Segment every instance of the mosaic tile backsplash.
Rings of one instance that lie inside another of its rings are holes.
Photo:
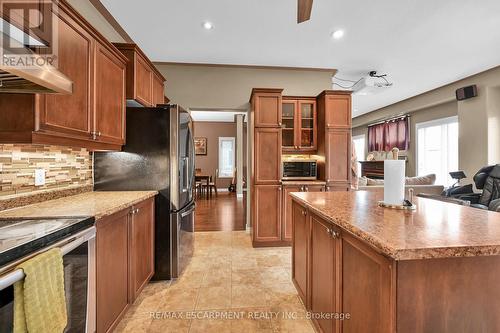
[[[81,185],[92,185],[92,156],[90,152],[85,149],[54,146],[32,145],[5,144],[0,146],[0,197],[10,195],[33,193],[41,190],[58,189],[63,189],[70,186]],[[35,186],[35,169],[45,169],[45,185],[39,186]]]

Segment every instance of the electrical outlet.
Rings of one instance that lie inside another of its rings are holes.
[[[41,186],[45,185],[45,170],[43,169],[35,169],[35,186]]]

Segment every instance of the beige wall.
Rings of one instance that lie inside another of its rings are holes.
[[[292,95],[315,96],[325,89],[331,89],[331,77],[334,71],[305,70],[226,66],[194,65],[168,64],[154,64],[166,78],[166,95],[174,102],[191,109],[234,109],[247,110],[251,89],[256,87],[271,88],[284,88],[284,95]]]
[[[207,137],[207,155],[196,155],[195,160],[195,168],[201,168],[203,174],[208,174],[214,176],[217,168],[218,170],[218,145],[219,137],[234,137],[236,142],[237,129],[236,128],[236,123],[220,122],[194,122],[194,137]],[[219,188],[224,189],[228,188],[231,183],[231,179],[224,178],[218,180],[217,185]],[[243,163],[244,171],[246,171],[246,125],[244,128],[244,142],[243,146],[245,147],[243,154],[244,158]]]
[[[412,148],[414,144],[414,124],[418,122],[441,118],[454,114],[458,114],[459,126],[459,168],[464,170],[469,177],[469,181],[478,169],[487,164],[500,163],[500,85],[500,66],[434,90],[397,103],[353,119],[353,134],[362,133],[368,124],[390,116],[411,113],[412,117]],[[455,101],[455,89],[474,84],[478,87],[478,97],[459,102]],[[410,158],[414,161],[410,163],[409,170],[411,174],[415,173],[415,155],[413,151]]]

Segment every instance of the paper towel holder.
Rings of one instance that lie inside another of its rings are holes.
[[[408,191],[408,197],[405,201],[405,204],[400,205],[388,204],[381,201],[378,202],[378,206],[386,208],[396,209],[403,210],[407,210],[411,211],[416,210],[417,206],[413,203],[414,191],[411,187]]]

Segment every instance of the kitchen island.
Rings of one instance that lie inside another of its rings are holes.
[[[306,193],[292,193],[293,204],[292,213],[293,228],[292,269],[293,281],[307,309],[311,311],[314,325],[322,332],[500,332],[500,214],[423,198],[416,198],[417,211],[403,211],[378,207],[377,201],[382,200],[383,193],[364,191],[350,192]]]

